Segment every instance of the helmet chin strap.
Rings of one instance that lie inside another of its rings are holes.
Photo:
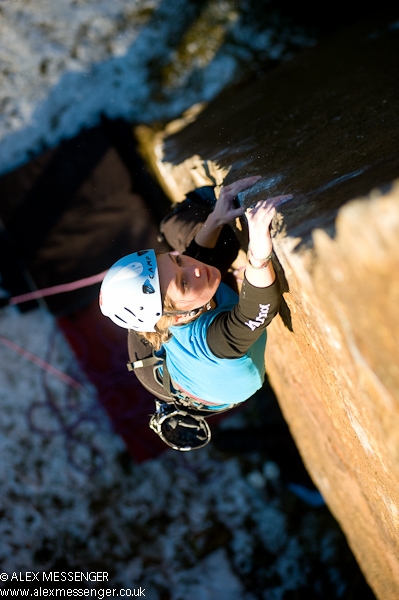
[[[183,311],[175,310],[177,311],[163,311],[163,316],[174,316],[187,315],[191,317],[195,316],[205,309],[210,311],[211,307],[211,303],[209,300],[207,303],[200,307],[199,308]]]

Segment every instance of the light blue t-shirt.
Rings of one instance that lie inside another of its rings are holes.
[[[164,345],[168,369],[172,380],[176,382],[183,390],[200,399],[220,405],[244,402],[262,386],[265,374],[264,357],[266,342],[266,332],[265,330],[243,357],[232,359],[218,358],[209,349],[206,338],[207,328],[218,313],[231,310],[238,302],[238,295],[226,285],[221,283],[216,293],[217,309],[201,314],[199,318],[187,324],[170,328],[173,337]]]

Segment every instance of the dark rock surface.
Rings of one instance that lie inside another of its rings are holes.
[[[256,81],[247,81],[224,92],[189,124],[173,124],[155,141],[158,171],[175,200],[200,182],[227,181],[258,173],[264,177],[248,195],[247,204],[266,196],[292,193],[294,200],[281,208],[274,225],[274,245],[285,293],[282,314],[270,326],[266,361],[269,375],[287,421],[311,475],[343,529],[369,583],[381,600],[395,600],[399,595],[399,434],[398,307],[399,295],[399,186],[393,182],[399,173],[398,123],[399,107],[399,38],[398,15],[391,15],[343,29],[294,60],[273,69]]]

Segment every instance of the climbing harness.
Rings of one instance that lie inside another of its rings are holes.
[[[204,404],[174,387],[166,365],[166,351],[154,353],[148,343],[139,338],[135,332],[129,331],[129,350],[134,348],[134,353],[138,359],[127,363],[127,371],[133,371],[141,383],[147,390],[156,395],[155,402],[156,412],[150,416],[149,426],[167,445],[176,450],[187,451],[201,448],[208,444],[211,439],[211,431],[206,419],[213,415],[229,410],[238,405],[234,404],[218,406],[211,406]],[[139,358],[139,354],[146,354],[145,358]]]

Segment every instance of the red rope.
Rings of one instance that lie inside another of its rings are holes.
[[[52,374],[62,381],[66,384],[75,389],[82,389],[82,384],[76,380],[69,376],[64,373],[60,370],[41,358],[25,349],[5,336],[0,335],[0,340],[4,345],[13,350],[33,363],[37,365],[46,371]]]
[[[102,281],[107,271],[105,271],[96,275],[85,278],[66,284],[62,284],[12,297],[8,301],[9,305],[14,305],[43,297],[71,291],[84,287],[89,286]],[[6,346],[53,375],[74,389],[80,389],[83,385],[76,380],[70,377],[46,361],[25,349],[5,336],[0,335],[0,341]]]
[[[89,286],[102,281],[107,271],[105,271],[96,275],[72,282],[71,283],[63,284],[31,292],[10,298],[8,304],[13,305],[18,304],[43,297],[71,291],[84,287]]]

